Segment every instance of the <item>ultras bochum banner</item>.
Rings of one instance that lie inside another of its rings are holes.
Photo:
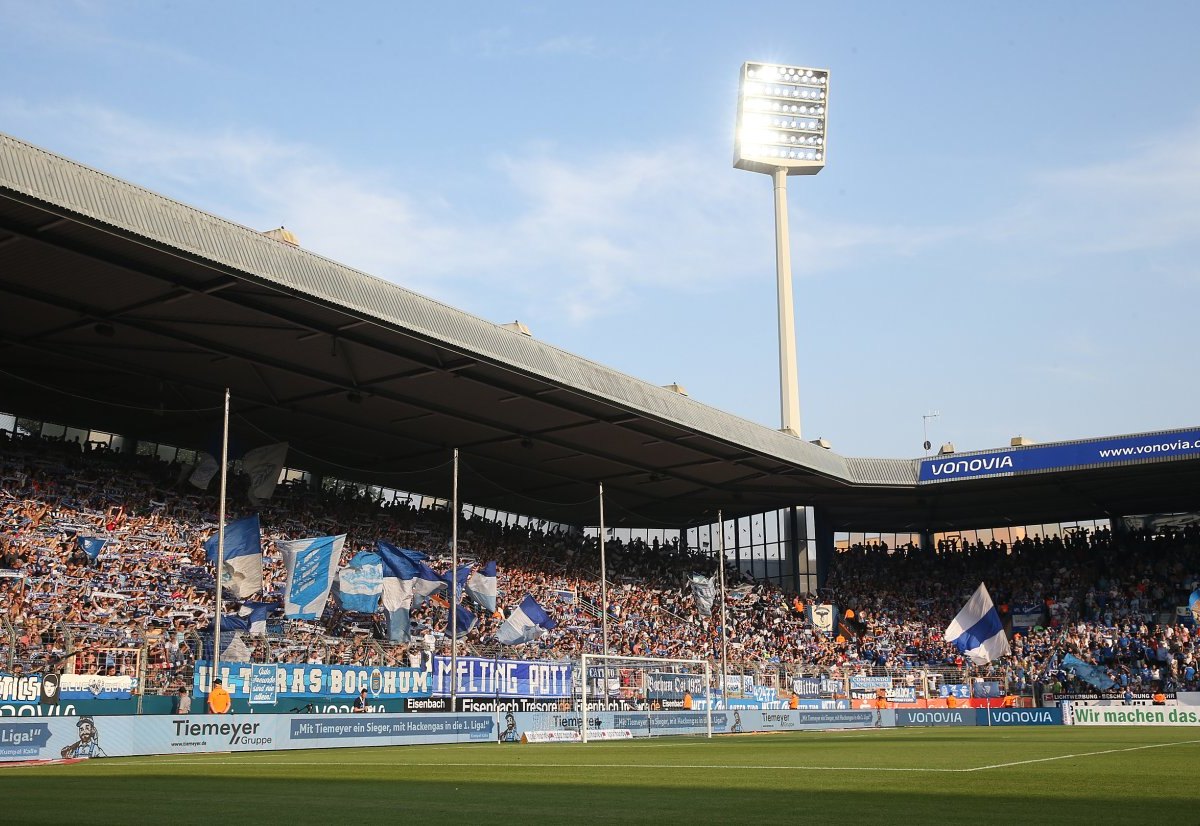
[[[382,699],[416,697],[429,697],[431,693],[431,674],[425,670],[412,668],[276,663],[276,689],[279,698],[350,698],[355,696],[365,687],[371,697]],[[247,663],[223,663],[220,673],[224,686],[234,698],[246,698],[250,696],[249,688],[254,665]],[[211,662],[199,661],[196,666],[193,688],[197,694],[207,694],[210,686]]]

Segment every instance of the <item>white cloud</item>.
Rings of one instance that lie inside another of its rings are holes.
[[[110,29],[107,20],[113,11],[112,4],[97,0],[73,0],[56,3],[30,3],[23,0],[0,0],[0,19],[4,19],[6,40],[13,43],[23,37],[44,43],[47,48],[73,56],[86,55],[91,59],[107,62],[138,60],[189,66],[201,65],[203,61],[191,54],[165,45],[160,40],[138,40]]]
[[[645,287],[705,293],[733,281],[758,275],[772,248],[767,196],[760,211],[746,208],[746,176],[730,171],[724,161],[684,147],[569,159],[546,146],[494,159],[488,195],[509,206],[493,219],[471,217],[470,204],[445,199],[440,193],[404,192],[389,184],[390,172],[336,162],[307,146],[251,131],[183,132],[92,106],[33,107],[17,101],[0,102],[0,113],[9,123],[37,123],[42,131],[57,123],[72,128],[49,131],[80,136],[81,143],[58,150],[86,158],[99,167],[261,230],[284,224],[311,250],[451,303],[489,287],[524,296],[522,304],[545,316],[566,315],[576,321],[616,313]],[[804,247],[804,276],[869,259],[909,254],[941,236],[905,228],[837,225],[800,214],[792,239]]]
[[[481,57],[492,59],[514,57],[575,55],[584,56],[597,54],[599,47],[595,37],[584,35],[558,35],[538,40],[525,38],[509,25],[479,30],[472,35],[462,50],[475,53]]]
[[[1006,243],[1018,241],[1064,257],[1159,250],[1200,241],[1200,121],[1186,128],[1127,145],[1127,153],[1119,159],[1033,174],[1025,197],[988,226],[980,229],[983,237]]]

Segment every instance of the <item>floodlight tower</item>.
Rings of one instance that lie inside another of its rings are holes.
[[[797,437],[801,436],[797,374],[794,314],[786,197],[786,180],[789,175],[815,175],[824,168],[826,147],[826,120],[829,74],[827,70],[748,61],[741,69],[735,142],[734,166],[739,169],[772,174],[774,185],[780,364],[781,431]]]

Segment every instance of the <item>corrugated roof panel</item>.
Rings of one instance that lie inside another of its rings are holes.
[[[883,459],[879,458],[847,458],[846,462],[851,480],[856,483],[870,485],[901,485],[910,486],[916,484],[918,472],[918,460]]]
[[[290,290],[302,291],[378,321],[424,335],[483,358],[544,375],[556,383],[704,432],[718,439],[741,444],[832,476],[846,478],[849,473],[843,457],[757,424],[752,423],[529,338],[515,336],[493,324],[311,253],[279,242],[253,230],[213,216],[50,153],[12,137],[0,134],[0,184],[30,197]]]

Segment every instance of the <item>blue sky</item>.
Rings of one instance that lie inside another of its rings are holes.
[[[790,203],[804,437],[825,437],[844,455],[920,456],[923,413],[938,409],[929,437],[968,450],[1004,445],[1016,433],[1046,441],[1200,424],[1200,95],[1199,3],[836,3],[788,11],[727,3],[169,3],[0,0],[5,47],[0,53],[0,130],[256,229],[286,225],[307,248],[495,322],[522,320],[544,341],[657,384],[680,382],[695,399],[773,428],[779,423],[771,180],[731,168],[737,77],[745,59],[829,68],[829,162],[820,176],[791,179]]]

